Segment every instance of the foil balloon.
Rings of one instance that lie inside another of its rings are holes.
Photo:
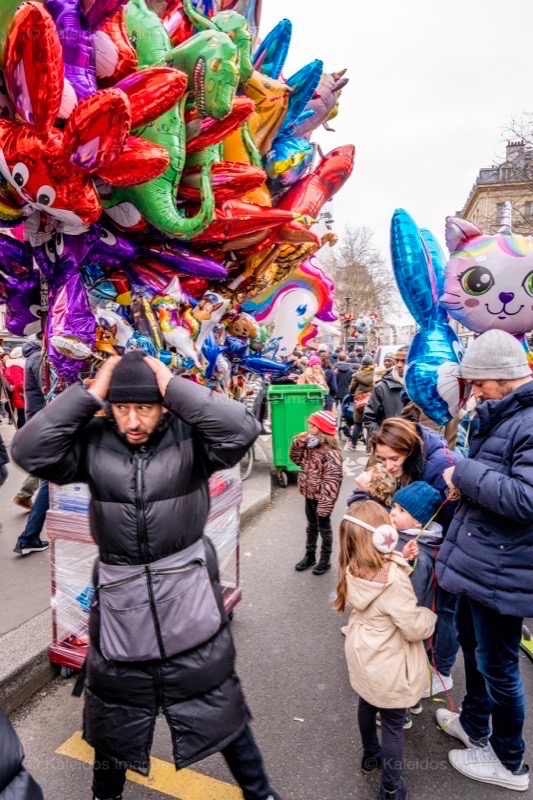
[[[332,130],[327,124],[329,119],[334,115],[342,90],[347,84],[349,79],[345,77],[346,70],[322,75],[320,82],[313,96],[310,100],[301,116],[295,121],[292,131],[293,136],[298,137],[302,136],[307,137],[322,124],[328,130]]]
[[[96,78],[95,53],[92,35],[81,9],[80,0],[46,0],[46,9],[50,14],[54,22],[61,45],[64,67],[64,77],[63,100],[59,116],[64,119],[68,117],[74,108],[80,101],[96,92],[98,88]]]
[[[483,234],[473,223],[457,218],[448,218],[446,224],[446,241],[450,254],[446,269],[441,303],[452,317],[474,332],[479,333],[495,328],[520,337],[533,329],[533,238],[512,233],[511,206],[509,202],[505,205],[501,227],[496,235]]]
[[[267,154],[265,158],[266,171],[269,178],[269,186],[273,194],[288,188],[297,182],[305,173],[311,165],[314,154],[314,148],[305,138],[285,137],[279,137],[273,144],[272,148]]]
[[[95,342],[95,320],[80,275],[76,274],[68,278],[65,282],[53,295],[48,318],[48,355],[57,372],[66,377],[76,376],[81,368],[79,364],[69,364],[69,361],[83,361],[91,355]]]
[[[6,303],[7,307],[6,318],[6,329],[11,333],[18,336],[29,336],[42,330],[41,311],[41,299],[40,280],[38,272],[34,271],[24,276],[3,276],[3,282],[6,287]]]
[[[323,62],[318,59],[306,65],[288,79],[287,84],[291,90],[288,109],[280,131],[280,135],[290,135],[294,126],[298,120],[300,120],[307,106],[319,84],[323,69]]]
[[[93,179],[96,174],[112,185],[127,185],[143,182],[161,173],[168,166],[168,156],[161,148],[129,136],[131,126],[136,124],[136,117],[132,110],[140,107],[133,88],[131,99],[120,89],[107,89],[92,95],[75,108],[63,130],[53,127],[59,112],[63,86],[63,63],[60,44],[52,18],[41,4],[31,1],[24,4],[17,12],[7,40],[5,59],[6,84],[20,120],[0,119],[0,171],[3,177],[31,208],[55,218],[60,224],[77,229],[97,221],[102,209]],[[176,97],[184,90],[181,76],[176,72]],[[163,80],[166,88],[168,77],[166,73]]]
[[[316,260],[310,259],[282,281],[269,288],[252,300],[245,301],[242,305],[242,310],[254,316],[257,321],[265,325],[274,325],[271,342],[275,345],[277,356],[286,357],[291,355],[298,343],[304,344],[315,336],[316,330],[313,321],[315,317],[324,321],[334,321],[338,318],[334,313],[334,285],[321,269]]]
[[[134,48],[129,40],[127,33],[126,14],[125,9],[121,8],[113,15],[97,30],[93,34],[93,41],[95,53],[95,59],[96,77],[101,88],[114,85],[118,81],[135,71],[138,66],[138,59]]]
[[[356,319],[354,325],[357,332],[364,335],[368,334],[372,328],[373,324],[372,320],[369,316],[365,315]]]
[[[283,19],[267,34],[254,54],[254,68],[259,72],[266,76],[274,79],[278,79],[284,67],[290,45],[292,34],[292,25],[291,21],[287,19]]]
[[[355,147],[351,145],[336,148],[323,157],[315,170],[292,186],[280,200],[277,208],[290,209],[308,215],[316,220],[324,203],[338,192],[349,178],[353,170],[355,155]]]
[[[218,0],[218,6],[220,11],[227,10],[232,10],[244,16],[248,22],[249,27],[254,39],[258,34],[261,16],[262,6],[262,0]]]
[[[102,307],[98,307],[95,312],[95,348],[97,352],[104,353],[108,355],[121,355],[125,352],[128,345],[134,334],[132,326],[119,314],[111,309]]]
[[[183,7],[189,18],[196,28],[201,31],[212,30],[227,34],[237,49],[239,68],[239,81],[244,84],[251,76],[254,68],[252,64],[252,38],[247,21],[243,16],[231,10],[226,10],[216,14],[211,18],[202,14],[195,8],[190,0],[183,0]]]
[[[391,228],[391,251],[394,274],[403,300],[419,326],[408,353],[405,385],[410,398],[418,406],[437,424],[444,425],[457,414],[467,395],[465,385],[460,376],[460,361],[463,350],[457,337],[447,321],[447,313],[438,301],[438,288],[442,280],[444,257],[437,242],[429,231],[419,230],[414,221],[406,211],[400,209],[394,213]]]

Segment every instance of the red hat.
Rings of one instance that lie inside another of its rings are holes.
[[[308,422],[316,426],[319,430],[328,435],[335,435],[337,430],[336,425],[336,417],[331,412],[324,410],[313,413],[310,417]]]

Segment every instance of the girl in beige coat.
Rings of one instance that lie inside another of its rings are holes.
[[[346,636],[345,649],[351,686],[359,696],[358,721],[363,747],[362,771],[366,773],[382,766],[381,800],[405,800],[406,788],[401,773],[404,739],[403,728],[406,710],[417,703],[428,684],[429,669],[423,643],[434,631],[436,616],[431,610],[418,606],[409,577],[411,569],[402,556],[396,552],[397,534],[390,524],[390,517],[379,503],[369,500],[351,504],[340,528],[339,578],[335,608],[342,613],[348,604],[352,608]],[[382,734],[381,748],[377,736],[376,715],[379,710],[381,718]]]

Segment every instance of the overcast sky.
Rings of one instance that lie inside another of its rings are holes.
[[[354,143],[358,151],[352,179],[335,198],[334,209],[338,233],[346,223],[370,226],[375,232],[377,244],[387,258],[391,214],[397,206],[406,208],[420,226],[429,227],[444,245],[444,218],[462,208],[480,167],[491,165],[503,155],[505,132],[514,116],[533,109],[533,2],[524,0],[507,3],[488,0],[385,0],[370,2],[363,0],[263,0],[262,37],[281,19],[288,16],[293,22],[293,37],[285,74],[286,78],[313,58],[322,58],[327,72],[348,67],[350,82],[342,94],[340,114],[332,123],[336,133],[321,132],[315,137],[327,151],[344,143]],[[321,8],[320,14],[309,9]]]

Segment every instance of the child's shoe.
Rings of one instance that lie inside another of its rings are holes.
[[[432,667],[431,672],[431,683],[422,695],[422,698],[428,698],[440,693],[448,691],[453,688],[453,678],[450,676],[444,676]]]
[[[410,708],[410,713],[413,715],[418,715],[422,713],[423,709],[421,702],[420,701]]]
[[[374,771],[381,768],[381,751],[379,750],[374,753],[369,754],[364,752],[361,763],[361,771],[365,774],[369,774]]]
[[[410,710],[406,710],[405,719],[403,727],[404,730],[408,730],[412,727],[413,723],[411,717]],[[381,718],[379,710],[376,715],[376,725],[381,727]],[[414,713],[420,713],[419,711]]]
[[[296,571],[303,571],[308,569],[316,564],[316,560],[315,556],[307,553],[302,560],[297,563],[294,567]]]
[[[394,791],[388,791],[383,788],[383,786],[380,787],[380,800],[407,800],[407,788],[403,778],[399,778],[401,782],[399,787]]]
[[[331,566],[329,558],[325,559],[321,558],[316,566],[312,570],[312,574],[317,575],[321,575],[328,571]]]

